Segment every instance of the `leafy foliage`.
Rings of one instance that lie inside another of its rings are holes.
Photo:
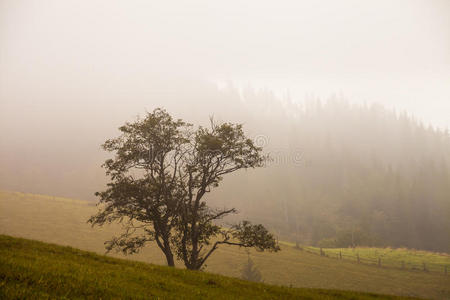
[[[248,221],[225,230],[213,222],[236,212],[235,208],[218,210],[208,206],[204,197],[223,180],[223,176],[238,170],[263,166],[266,157],[261,154],[262,148],[255,146],[252,140],[246,137],[240,124],[225,123],[217,124],[211,119],[211,128],[200,127],[195,131],[191,125],[180,120],[174,120],[164,109],[156,109],[144,118],[132,123],[127,123],[119,129],[122,133],[119,137],[105,141],[103,148],[107,151],[115,153],[115,158],[107,160],[103,166],[111,180],[106,190],[95,194],[100,197],[100,211],[89,219],[90,224],[102,226],[107,223],[118,222],[124,225],[125,230],[123,234],[105,243],[108,251],[115,249],[127,253],[137,252],[148,242],[155,241],[166,257],[168,265],[174,266],[174,253],[182,260],[188,269],[200,269],[208,258],[220,244],[231,244],[243,247],[255,247],[259,250],[278,251],[274,238],[262,225],[251,225]],[[212,238],[223,238],[218,240],[208,249]],[[238,241],[230,241],[232,237]]]
[[[242,222],[233,226],[232,236],[237,239],[242,246],[247,247],[253,247],[260,251],[268,250],[271,251],[276,251],[280,250],[273,236],[268,232],[266,228],[259,224],[257,225],[253,225],[247,221]]]

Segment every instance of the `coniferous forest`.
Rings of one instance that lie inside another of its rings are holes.
[[[161,92],[149,100],[131,101],[129,110],[135,112],[135,107],[145,106],[150,110],[159,106],[165,108],[175,116],[207,127],[211,115],[215,120],[242,123],[246,132],[271,157],[264,168],[238,172],[233,176],[225,178],[221,185],[206,196],[217,207],[237,207],[239,214],[223,220],[225,225],[245,218],[264,224],[282,240],[325,247],[374,246],[404,247],[446,252],[450,251],[450,137],[447,130],[428,126],[408,113],[390,109],[378,104],[354,104],[342,96],[333,96],[324,101],[308,95],[307,100],[291,99],[287,93],[284,97],[276,96],[268,90],[240,89],[230,86],[218,90],[213,84],[191,83],[190,87],[177,91],[191,103],[189,107],[179,101],[180,95]],[[75,144],[61,143],[56,147],[43,147],[39,140],[27,139],[27,147],[16,148],[13,142],[2,150],[2,169],[0,173],[3,188],[13,190],[65,196],[95,201],[94,192],[102,189],[105,183],[100,163],[106,157],[98,147],[105,136],[114,136],[116,125],[128,119],[126,111],[112,115],[106,115],[94,122],[87,118],[82,122],[85,128],[98,128],[83,135],[71,131],[80,119],[67,120],[64,131],[74,139]],[[20,160],[8,160],[8,153],[21,153]],[[92,106],[90,111],[82,114],[96,114],[101,107]],[[100,120],[104,124],[101,128],[96,125]],[[48,140],[53,138],[49,129]],[[60,138],[56,130],[54,139]],[[170,83],[162,88],[170,89]]]
[[[301,105],[296,105],[291,101],[275,101],[272,95],[247,92],[243,99],[249,99],[248,107],[260,107],[259,111],[251,113],[266,117],[256,126],[264,136],[257,135],[267,145],[272,158],[266,169],[251,177],[243,176],[234,183],[233,192],[246,195],[245,201],[225,192],[224,200],[234,199],[249,216],[272,226],[280,235],[294,242],[306,243],[323,247],[372,246],[403,247],[450,252],[450,134],[446,131],[426,126],[405,113],[389,110],[380,105],[354,105],[335,96],[328,101],[310,100]]]

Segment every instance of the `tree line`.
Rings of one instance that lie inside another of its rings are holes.
[[[251,91],[242,93],[247,107],[251,107],[254,114],[258,114],[257,131],[268,137],[268,151],[273,155],[291,156],[301,154],[301,159],[276,159],[253,177],[243,175],[228,188],[246,199],[239,206],[249,218],[263,222],[276,231],[280,237],[296,242],[324,247],[379,246],[403,247],[450,252],[450,136],[448,130],[426,126],[403,111],[399,113],[376,104],[366,105],[351,104],[344,99],[336,97],[324,102],[313,98],[301,104],[287,99],[280,101],[268,92],[258,93]],[[225,190],[219,201],[240,201]]]

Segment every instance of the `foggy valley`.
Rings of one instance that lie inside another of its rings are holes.
[[[0,271],[0,298],[169,298],[242,299],[311,298],[371,299],[377,297],[414,297],[428,299],[450,299],[450,5],[448,1],[307,1],[200,1],[171,3],[138,1],[5,1],[0,1]]]

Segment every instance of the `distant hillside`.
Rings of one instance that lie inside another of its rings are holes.
[[[355,249],[360,253],[362,264],[357,264],[355,259],[346,257],[349,253],[343,252],[344,259],[340,260],[298,250],[292,245],[281,243],[282,252],[274,253],[263,253],[251,251],[251,258],[261,274],[265,283],[305,288],[313,288],[346,290],[439,299],[450,298],[450,274],[445,276],[442,269],[431,269],[433,262],[450,265],[450,256],[410,251],[396,251],[397,254],[412,256],[420,267],[424,261],[431,270],[427,272],[410,270],[410,257],[399,258],[383,256],[381,267],[366,265],[365,259],[376,253],[385,253],[386,249],[371,249],[370,253],[363,253],[364,249]],[[0,234],[29,238],[69,246],[102,254],[106,251],[102,242],[118,233],[119,228],[115,226],[100,228],[91,228],[86,222],[87,218],[97,210],[90,202],[49,196],[0,191]],[[247,261],[247,252],[243,249],[229,246],[219,248],[216,254],[212,256],[205,271],[233,277],[241,277],[243,268]],[[126,258],[156,264],[165,264],[164,256],[156,246],[151,244],[141,252]],[[402,260],[407,263],[404,270],[399,267]],[[119,253],[111,253],[114,257],[125,258]],[[330,250],[323,250],[328,254]],[[418,258],[415,254],[422,255]]]
[[[426,126],[404,113],[398,113],[386,109],[379,105],[353,105],[339,98],[325,102],[311,101],[301,105],[273,100],[258,105],[259,96],[250,94],[247,103],[258,115],[259,138],[273,159],[264,170],[249,171],[234,178],[226,179],[221,190],[219,205],[237,206],[244,216],[268,225],[286,239],[326,247],[346,247],[354,245],[404,247],[446,252],[450,252],[450,137],[449,132]]]
[[[100,150],[100,143],[118,134],[118,127],[135,116],[162,106],[175,116],[195,124],[207,124],[211,114],[217,120],[243,123],[245,132],[257,141],[273,159],[265,168],[232,174],[226,177],[219,187],[208,194],[207,200],[220,207],[236,207],[240,214],[226,223],[245,218],[262,223],[286,240],[325,247],[372,246],[405,247],[450,253],[450,136],[448,131],[430,127],[404,112],[394,112],[376,104],[354,105],[346,101],[344,97],[333,97],[327,101],[312,100],[277,99],[270,91],[246,89],[240,91],[231,87],[219,91],[214,85],[190,82],[183,90],[174,90],[170,83],[151,87],[161,92],[138,101],[130,98],[130,105],[118,108],[110,107],[106,97],[101,104],[89,106],[89,110],[79,107],[83,114],[74,119],[66,119],[64,113],[58,114],[58,118],[37,122],[35,128],[18,128],[20,136],[6,131],[0,151],[0,187],[11,190],[56,195],[95,200],[94,193],[105,188],[106,178],[100,166],[108,156]]]
[[[153,298],[176,299],[356,299],[403,299],[399,297],[330,290],[304,289],[289,288],[255,283],[207,273],[183,270],[111,258],[80,250],[34,241],[0,235],[0,299],[58,298],[71,299],[75,298],[108,299],[149,299]]]

